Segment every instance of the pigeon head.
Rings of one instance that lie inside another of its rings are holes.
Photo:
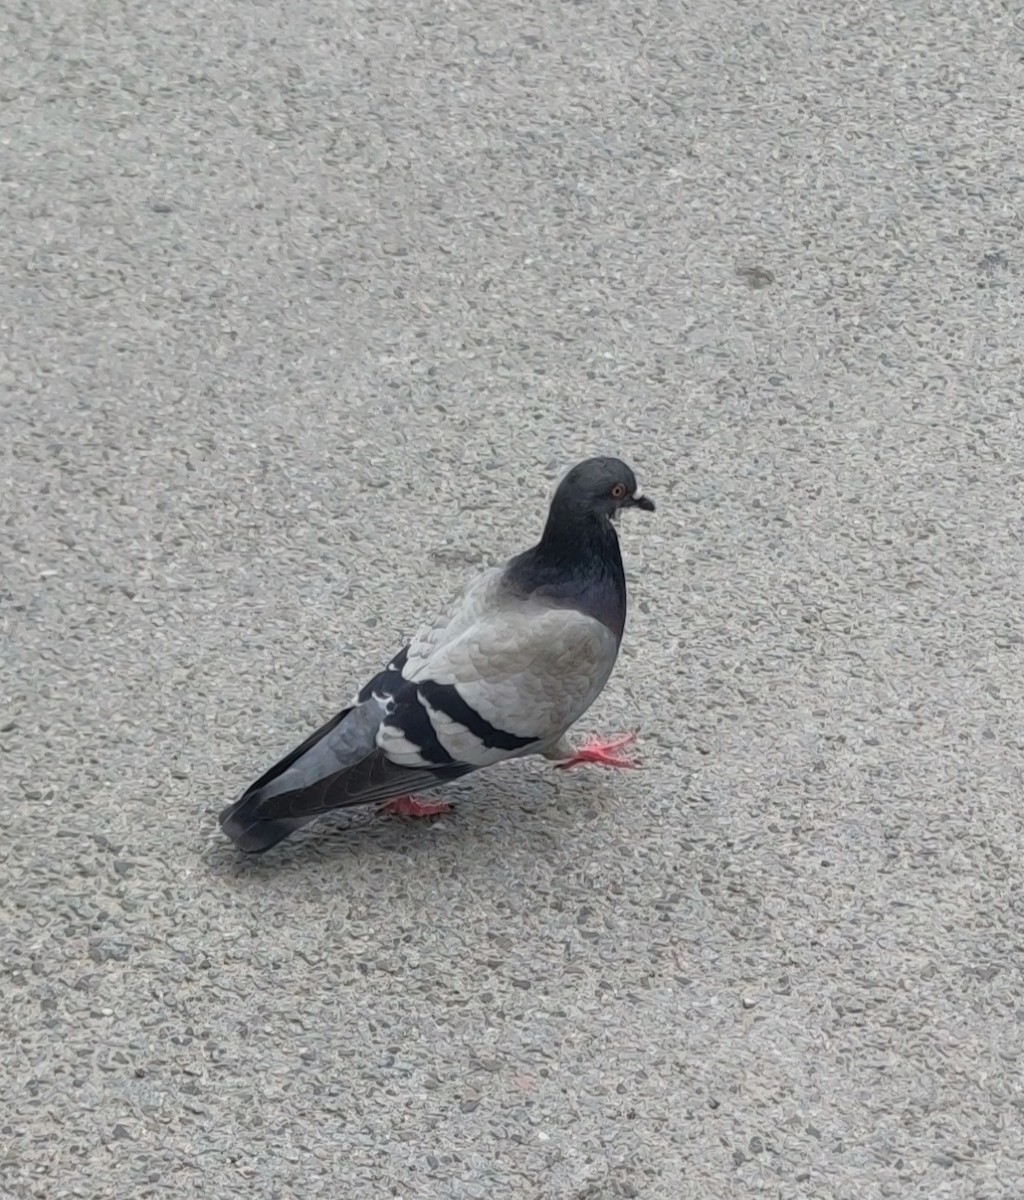
[[[613,519],[621,509],[633,507],[653,512],[656,505],[640,491],[633,470],[625,463],[613,457],[597,457],[580,462],[561,480],[551,508],[563,508]]]

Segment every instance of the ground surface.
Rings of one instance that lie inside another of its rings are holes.
[[[805,5],[798,0],[512,5],[496,0],[396,4],[60,1],[48,14],[13,0],[0,13],[2,560],[0,1004],[0,1195],[7,1197],[442,1197],[853,1200],[1024,1195],[1022,796],[1022,238],[1024,40],[1017,6],[989,0]],[[640,729],[643,772],[560,774],[541,764],[508,767],[454,789],[454,818],[330,822],[259,861],[240,860],[215,827],[220,805],[325,717],[476,569],[532,539],[558,473],[595,450],[628,457],[660,509],[622,526],[634,599],[626,652],[587,729]]]

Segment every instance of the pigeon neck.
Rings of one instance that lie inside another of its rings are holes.
[[[547,597],[550,601],[579,609],[601,621],[621,639],[626,617],[626,584],[616,531],[607,517],[556,502],[553,506],[539,544],[510,562],[508,581],[524,593]]]
[[[588,509],[580,510],[569,504],[554,504],[551,509],[540,542],[536,548],[538,560],[553,566],[561,565],[570,570],[577,570],[582,562],[596,565],[619,559],[619,545],[616,532],[610,520]]]

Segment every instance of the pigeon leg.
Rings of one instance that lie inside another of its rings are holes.
[[[618,768],[634,768],[638,765],[634,759],[617,756],[615,752],[636,741],[636,733],[629,733],[606,741],[596,736],[592,737],[566,759],[555,763],[559,769],[568,769],[579,765],[594,764]]]
[[[438,815],[452,811],[452,804],[445,802],[424,800],[411,795],[397,797],[378,810],[382,813],[411,817],[422,817]]]

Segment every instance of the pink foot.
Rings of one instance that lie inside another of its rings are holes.
[[[423,800],[411,795],[397,797],[380,808],[381,813],[391,814],[409,817],[421,817],[434,816],[452,811],[451,803]]]
[[[568,769],[579,765],[594,764],[618,768],[635,768],[638,764],[632,759],[616,756],[614,752],[636,741],[636,733],[630,733],[620,737],[605,741],[596,736],[592,737],[569,758],[555,764],[559,769]]]

